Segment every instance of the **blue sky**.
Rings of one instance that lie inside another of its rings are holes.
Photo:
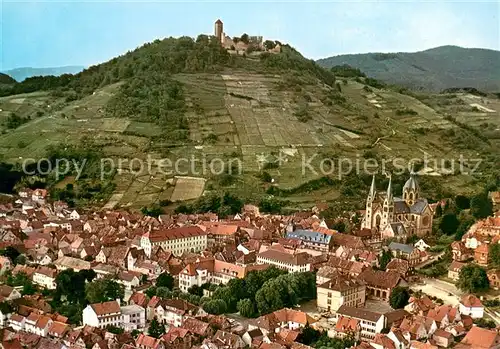
[[[109,59],[157,38],[186,35],[194,37],[200,33],[213,33],[213,21],[219,18],[223,19],[225,32],[232,37],[245,32],[288,43],[295,47],[306,56],[314,59],[345,53],[416,51],[448,44],[470,47],[500,49],[499,18],[500,2],[448,2],[403,2],[385,1],[381,2],[343,1],[339,2],[275,1],[198,1],[194,2],[160,1],[28,1],[0,0],[1,25],[0,48],[0,71],[24,66],[39,67],[49,67],[69,65],[89,66]]]

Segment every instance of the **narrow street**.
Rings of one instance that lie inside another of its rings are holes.
[[[439,254],[431,256],[426,262],[420,264],[415,266],[415,269],[418,269],[423,268],[428,265],[438,260],[439,257],[443,256],[445,252],[440,252]]]

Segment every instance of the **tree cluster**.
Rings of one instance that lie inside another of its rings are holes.
[[[469,293],[483,292],[489,289],[489,282],[486,271],[485,269],[477,265],[473,264],[468,264],[461,269],[459,273],[459,278],[456,284],[457,287],[463,291]]]
[[[21,292],[22,295],[31,295],[35,293],[37,289],[28,276],[23,272],[20,272],[13,275],[9,273],[7,275],[6,284],[13,287],[19,286],[22,287]]]
[[[410,296],[408,288],[404,287],[396,286],[392,291],[389,299],[389,303],[393,309],[400,309],[405,307],[408,303]]]
[[[52,293],[53,298],[51,304],[56,311],[69,318],[70,323],[80,324],[83,309],[90,303],[95,303],[109,301],[124,298],[124,287],[113,280],[105,279],[95,280],[96,274],[94,270],[90,269],[77,272],[72,269],[67,269],[59,273],[56,278],[56,288]]]
[[[328,336],[326,331],[320,331],[313,328],[306,324],[306,325],[301,332],[297,338],[297,342],[301,343],[305,345],[320,349],[340,349],[349,348],[355,345],[355,341],[352,336],[347,336],[343,338],[331,338]]]
[[[299,303],[300,301],[312,299],[316,296],[315,279],[315,275],[311,272],[287,274],[283,271],[273,267],[266,269],[267,270],[250,272],[244,279],[233,279],[225,286],[218,287],[214,292],[211,298],[201,300],[204,310],[210,313],[217,314],[230,313],[238,311],[242,316],[249,317],[253,317],[271,312],[286,307],[290,307]]]
[[[366,77],[366,75],[359,69],[346,64],[342,65],[338,65],[334,66],[330,69],[335,75],[335,76],[342,77]]]
[[[204,213],[209,212],[216,213],[220,216],[224,216],[233,215],[240,212],[243,207],[243,200],[232,194],[226,192],[222,195],[214,194],[200,197],[194,204],[184,204],[177,207],[175,212],[187,214],[196,213]]]

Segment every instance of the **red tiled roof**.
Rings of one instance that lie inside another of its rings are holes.
[[[341,332],[356,332],[358,328],[359,324],[359,320],[353,318],[341,316],[340,317],[336,324],[335,329],[336,331]]]
[[[466,307],[483,307],[483,306],[480,300],[475,296],[471,294],[467,295],[465,295],[461,300],[461,304],[465,306]]]
[[[397,286],[401,279],[401,275],[397,272],[391,271],[381,271],[370,269],[366,269],[359,275],[359,279],[365,281],[367,285],[388,289],[391,289]]]
[[[285,252],[281,252],[271,248],[269,250],[259,253],[258,256],[259,257],[276,261],[279,261],[287,264],[296,265],[304,265],[309,263],[309,255],[304,252],[300,253],[292,254]]]
[[[161,340],[150,336],[144,335],[142,332],[137,338],[135,342],[136,346],[150,349],[148,348],[154,349],[158,348],[161,343]]]
[[[442,329],[438,329],[434,332],[434,336],[435,336],[443,337],[449,339],[453,338],[453,335],[450,333]]]
[[[196,226],[187,226],[185,227],[181,227],[169,229],[158,230],[154,230],[145,234],[152,242],[157,242],[183,238],[187,237],[207,235],[207,233],[203,231],[200,227]]]
[[[101,315],[109,314],[114,313],[120,313],[120,306],[117,301],[107,301],[109,302],[98,303],[92,304],[90,305],[94,311],[98,316]]]
[[[490,330],[475,326],[474,325],[460,343],[464,344],[469,345],[474,349],[489,349],[497,346],[500,344],[500,340],[499,336],[495,330]]]

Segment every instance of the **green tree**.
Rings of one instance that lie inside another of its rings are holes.
[[[409,288],[397,286],[392,291],[389,299],[389,303],[393,309],[400,309],[405,307],[408,303],[410,296],[408,289]]]
[[[475,218],[480,219],[488,217],[493,214],[493,207],[492,202],[486,193],[482,193],[477,195],[473,196],[470,203],[471,213]]]
[[[310,346],[309,345],[316,343],[321,337],[321,332],[311,327],[310,327],[309,323],[306,323],[306,324],[301,332],[297,338],[297,342]]]
[[[227,306],[226,302],[222,299],[212,299],[207,301],[202,304],[202,308],[209,314],[218,315],[226,313],[227,307]]]
[[[193,294],[191,295],[196,295],[200,297],[203,296],[203,288],[197,285],[194,285],[188,289],[188,293]]]
[[[389,250],[382,250],[382,252],[380,256],[379,257],[379,267],[381,270],[385,270],[387,266],[387,264],[391,261],[393,256]]]
[[[123,328],[112,325],[107,325],[106,328],[107,331],[114,334],[122,334],[124,333],[124,329]]]
[[[150,298],[151,298],[156,295],[157,289],[155,286],[151,286],[153,287],[150,287],[144,291],[145,294]]]
[[[29,282],[24,283],[23,287],[21,291],[22,295],[33,295],[37,290],[35,286],[34,286],[32,282],[28,281]]]
[[[226,308],[224,312],[235,312],[236,310],[236,304],[238,300],[236,297],[236,295],[232,293],[230,288],[227,286],[223,286],[225,287],[220,287],[215,291],[214,292],[212,296],[213,299],[219,299],[224,301],[226,305]]]
[[[241,41],[246,44],[249,44],[249,35],[245,33],[240,37],[240,39]]]
[[[457,209],[462,210],[469,209],[470,207],[470,199],[467,197],[463,195],[457,195],[455,198],[455,205]]]
[[[496,243],[494,243],[489,245],[489,255],[488,253],[490,264],[496,268],[500,267],[500,244]]]
[[[255,308],[253,302],[248,298],[246,298],[239,301],[238,301],[237,305],[237,309],[241,316],[249,318],[255,317],[256,313]]]
[[[156,280],[156,286],[159,287],[165,287],[171,290],[173,289],[174,285],[174,279],[170,273],[166,272],[161,273]]]
[[[0,310],[4,315],[12,313],[14,310],[11,304],[5,301],[1,301],[3,302],[0,302]]]
[[[460,223],[456,231],[455,235],[455,239],[456,241],[460,241],[461,240],[463,236],[475,222],[476,220],[469,214],[462,214],[466,211],[463,211],[460,215],[459,217]]]
[[[113,280],[105,279],[99,279],[101,280],[96,280],[85,285],[85,291],[86,299],[91,303],[96,303],[109,301],[119,299],[123,299],[124,295],[124,286],[120,284]]]
[[[439,225],[439,227],[443,232],[444,234],[449,235],[455,234],[460,223],[455,213],[448,213],[444,214]]]
[[[14,263],[19,255],[20,255],[20,252],[18,250],[11,246],[8,246],[4,249],[0,250],[0,255],[7,257]]]
[[[97,276],[96,272],[92,269],[83,269],[78,272],[80,276],[84,278],[86,282],[92,282]]]
[[[156,290],[156,296],[160,297],[161,298],[168,299],[172,298],[173,294],[171,290],[166,287],[157,287]]]
[[[26,257],[23,255],[21,254],[15,259],[14,264],[25,265],[26,263]]]
[[[165,334],[165,326],[160,323],[159,322],[155,316],[151,322],[149,327],[148,330],[148,335],[155,338],[159,338],[163,335]]]
[[[264,171],[260,174],[260,179],[263,181],[261,182],[270,183],[272,182],[272,176],[268,173],[270,172]]]
[[[458,288],[465,292],[469,293],[473,293],[485,291],[489,289],[489,282],[486,271],[485,269],[477,265],[473,264],[469,264],[461,268],[459,275],[459,278],[456,284],[457,288]]]
[[[271,40],[265,40],[263,44],[266,49],[269,50],[274,49],[276,46],[276,42]]]
[[[141,332],[142,331],[137,330],[133,330],[131,331],[131,335],[135,340],[138,337]]]
[[[57,301],[63,299],[69,303],[77,303],[81,304],[85,303],[85,276],[80,273],[76,272],[72,269],[68,269],[60,272],[57,276],[55,281],[56,283],[56,289],[54,295],[54,299]]]

